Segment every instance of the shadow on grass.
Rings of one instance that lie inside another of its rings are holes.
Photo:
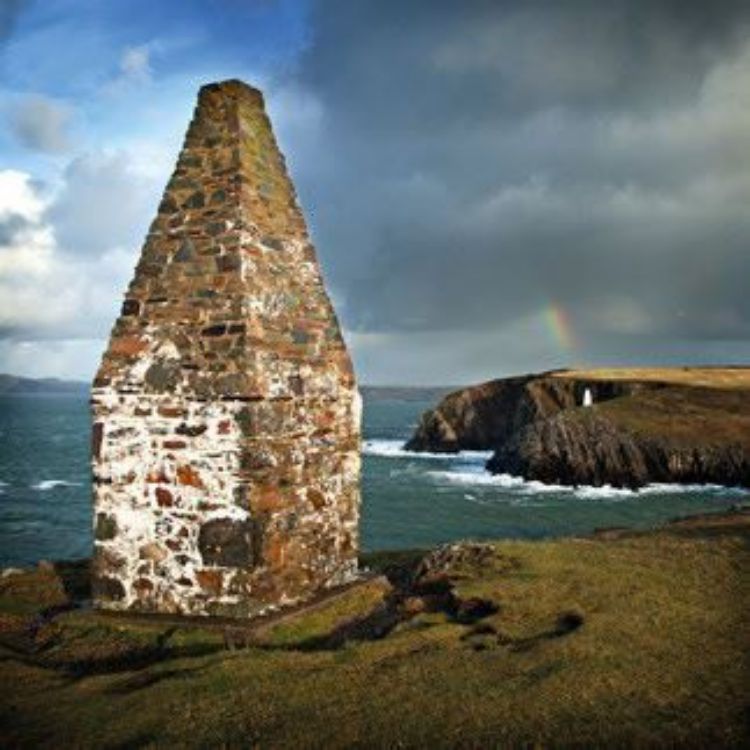
[[[478,624],[462,636],[462,640],[470,643],[475,650],[484,650],[495,644],[506,647],[509,651],[518,653],[530,651],[542,642],[557,639],[571,634],[583,626],[585,619],[579,612],[569,611],[560,614],[553,627],[533,635],[521,638],[515,638],[498,631],[493,624],[485,623]]]
[[[267,650],[304,651],[333,651],[343,648],[347,643],[380,640],[388,636],[395,628],[422,613],[442,613],[452,622],[462,625],[470,625],[498,612],[500,608],[498,604],[490,600],[477,597],[461,598],[455,592],[455,582],[451,576],[433,571],[426,571],[422,553],[394,553],[380,556],[378,568],[388,579],[393,589],[384,600],[363,616],[343,622],[328,633],[313,636],[290,644],[267,644],[243,640],[243,631],[225,630],[225,644],[231,649],[252,646]]]
[[[53,671],[73,681],[96,675],[112,675],[128,672],[139,672],[172,660],[202,657],[223,651],[221,642],[200,642],[176,645],[169,642],[179,628],[172,627],[158,634],[149,642],[137,641],[114,631],[68,630],[52,633],[40,643],[35,637],[42,625],[38,625],[33,637],[28,632],[18,633],[14,639],[4,637],[1,644],[5,651],[0,661],[12,661]],[[142,676],[143,686],[178,674],[181,670],[169,670],[163,673]],[[133,678],[133,690],[138,687],[138,679]],[[33,622],[38,624],[40,615]]]
[[[178,628],[170,628],[157,636],[154,642],[136,646],[126,645],[124,650],[100,654],[93,654],[80,657],[69,657],[41,659],[42,666],[47,666],[76,679],[92,676],[144,670],[170,660],[181,658],[195,658],[213,654],[222,650],[221,644],[199,643],[177,646],[170,646],[169,641]],[[108,649],[108,643],[103,648]]]
[[[115,695],[126,695],[162,682],[183,679],[190,677],[205,670],[207,666],[196,666],[194,667],[186,667],[182,669],[167,669],[159,671],[143,671],[129,677],[111,686],[107,689],[107,693]]]
[[[64,589],[65,593],[71,602],[81,602],[90,600],[91,596],[91,562],[88,558],[68,561],[56,561],[54,564],[54,571],[58,576]]]
[[[122,742],[111,746],[113,750],[138,750],[141,748],[155,746],[158,739],[157,735],[153,733],[139,732]]]

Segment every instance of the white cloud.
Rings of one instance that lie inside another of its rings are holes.
[[[67,289],[53,286],[56,276],[58,285],[66,279],[57,276],[58,264],[53,229],[41,219],[47,203],[33,188],[30,175],[14,170],[0,171],[0,219],[9,229],[0,248],[0,329],[8,331],[20,327],[31,327],[52,323],[64,311]]]
[[[65,182],[55,195],[46,198],[33,184],[30,175],[17,171],[0,171],[0,229],[6,226],[5,238],[0,244],[0,330],[8,341],[25,341],[105,337],[115,316],[137,255],[137,247],[125,247],[106,231],[108,218],[118,207],[105,200],[102,205],[97,204],[93,190],[84,209],[100,215],[103,220],[97,227],[98,252],[72,252],[60,240],[61,234],[75,241],[75,234],[69,226],[62,234],[55,222],[57,201],[66,198],[69,187]],[[139,185],[137,181],[131,184],[132,192],[137,193]],[[123,193],[118,197],[126,202],[133,197]],[[92,225],[83,223],[81,231],[86,232]]]
[[[118,72],[103,88],[103,93],[117,95],[131,89],[152,83],[153,77],[153,71],[151,61],[153,45],[148,43],[140,45],[125,47],[120,56],[118,63]]]
[[[123,53],[120,60],[120,68],[122,76],[130,80],[135,81],[147,82],[151,79],[152,71],[150,63],[150,50],[148,44],[126,48]]]
[[[20,171],[5,170],[0,172],[0,227],[4,229],[0,242],[0,326],[4,325],[8,316],[12,316],[15,304],[14,296],[18,288],[18,280],[40,278],[48,272],[53,261],[54,241],[52,230],[40,220],[47,202],[39,196],[32,186],[30,176]]]
[[[1,170],[0,175],[0,221],[6,220],[13,215],[19,215],[32,221],[38,221],[45,207],[45,203],[33,188],[30,175],[18,170]]]

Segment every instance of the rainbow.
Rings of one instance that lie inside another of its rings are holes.
[[[544,319],[554,339],[561,349],[568,352],[575,352],[578,348],[578,343],[570,316],[566,310],[557,302],[552,302],[545,308],[544,315]]]

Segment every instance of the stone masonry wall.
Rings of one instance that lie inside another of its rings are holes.
[[[174,172],[149,231],[138,264],[92,389],[95,525],[94,594],[97,607],[157,612],[250,616],[307,598],[321,589],[344,582],[356,573],[358,545],[360,402],[352,368],[284,162],[274,139],[260,93],[236,80],[203,87]]]

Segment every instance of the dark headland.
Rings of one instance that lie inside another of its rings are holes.
[[[639,487],[652,482],[703,483],[750,487],[750,367],[686,367],[682,368],[623,368],[557,371],[495,380],[453,392],[442,399],[435,408],[425,413],[407,448],[414,451],[451,452],[462,450],[493,450],[487,469],[496,473],[507,473],[552,484]],[[591,406],[583,405],[590,396]]]
[[[0,373],[0,396],[88,396],[89,384],[84,382],[54,378],[32,378]]]

